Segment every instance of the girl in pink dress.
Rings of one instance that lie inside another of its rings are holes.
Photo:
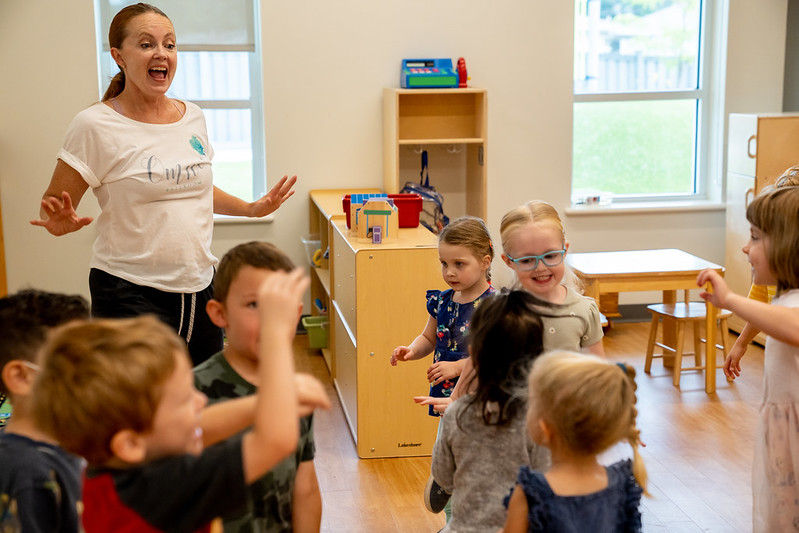
[[[755,454],[753,470],[753,529],[756,533],[799,531],[799,187],[787,187],[764,192],[748,206],[746,216],[751,225],[751,237],[743,249],[752,268],[753,283],[761,285],[777,285],[777,295],[770,305],[731,292],[721,276],[710,270],[701,271],[697,279],[697,285],[712,284],[712,292],[703,292],[702,297],[718,307],[728,309],[768,335],[765,350],[763,399],[755,442]]]

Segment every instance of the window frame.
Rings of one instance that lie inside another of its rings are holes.
[[[572,110],[574,115],[575,105],[587,103],[649,101],[666,100],[692,100],[696,102],[696,121],[694,132],[693,193],[655,194],[637,194],[613,195],[613,204],[657,204],[661,206],[668,203],[704,202],[716,199],[718,195],[711,178],[715,166],[714,162],[719,144],[715,130],[723,113],[723,97],[716,96],[720,91],[714,90],[720,79],[715,70],[719,64],[723,62],[723,46],[716,27],[717,13],[711,4],[713,0],[700,0],[699,31],[697,64],[697,87],[692,89],[678,89],[663,91],[638,91],[591,93],[577,93],[573,82],[573,99]],[[578,14],[575,8],[573,42],[576,47],[578,26],[576,18]],[[570,196],[574,202],[574,178],[573,173],[570,188]],[[574,143],[572,149],[572,157],[574,157]],[[574,132],[572,132],[572,144],[574,141]]]

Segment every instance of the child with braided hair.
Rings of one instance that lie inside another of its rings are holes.
[[[640,439],[636,421],[635,371],[632,367],[612,363],[594,356],[560,351],[542,355],[535,362],[529,378],[528,431],[535,442],[548,448],[551,453],[551,467],[543,473],[527,467],[520,468],[516,486],[507,502],[508,512],[504,532],[553,532],[566,533],[588,531],[640,532],[642,527],[639,507],[641,494],[646,492],[646,472],[638,450]],[[606,467],[599,464],[596,456],[621,440],[628,440],[633,450],[633,460],[626,459]]]

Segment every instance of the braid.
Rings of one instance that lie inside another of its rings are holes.
[[[636,373],[634,367],[622,364],[619,364],[632,387],[633,401],[630,406],[631,414],[630,418],[631,424],[627,435],[627,439],[632,448],[633,454],[633,474],[637,483],[642,489],[645,495],[649,496],[646,486],[648,477],[639,449],[641,444],[640,437],[640,431],[637,427],[636,422],[638,413],[636,405],[637,401],[637,385],[634,378]]]

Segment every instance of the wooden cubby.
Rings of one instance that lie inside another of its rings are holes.
[[[319,234],[320,240],[320,246],[323,251],[327,250],[329,257],[331,230],[331,224],[336,220],[344,218],[342,199],[344,195],[354,193],[379,193],[381,189],[373,188],[360,188],[358,189],[332,189],[312,190],[309,194],[309,234]],[[332,291],[331,284],[330,259],[323,256],[320,267],[311,267],[311,285],[310,289],[311,301],[311,311],[312,315],[318,315],[319,311],[314,304],[315,300],[319,299],[327,309],[328,317],[331,313]],[[328,331],[328,348],[322,349],[322,355],[332,376],[334,366],[332,349],[334,332],[331,324]]]
[[[385,88],[383,96],[384,161],[384,189],[389,193],[397,193],[407,181],[420,181],[420,155],[422,150],[428,150],[431,183],[444,197],[444,211],[451,218],[464,215],[473,215],[486,219],[486,172],[487,90],[474,88],[452,89],[405,89]]]

